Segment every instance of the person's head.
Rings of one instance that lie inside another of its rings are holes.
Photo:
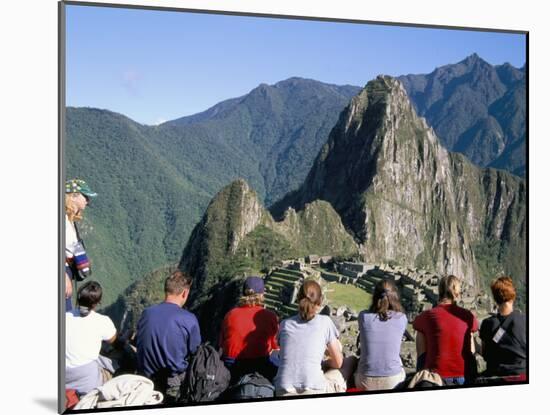
[[[403,308],[401,304],[398,291],[393,281],[386,279],[382,279],[375,286],[373,295],[372,304],[369,310],[372,313],[377,313],[381,321],[385,321],[392,317],[389,314],[390,311],[399,312],[403,312]]]
[[[170,276],[166,278],[164,286],[165,296],[166,301],[175,303],[183,306],[187,300],[192,282],[192,277],[189,275],[179,270],[175,270]]]
[[[490,286],[493,297],[495,301],[499,306],[505,303],[514,301],[516,297],[516,291],[513,282],[512,278],[508,276],[502,276],[497,278],[492,281]]]
[[[77,303],[79,311],[81,316],[86,316],[100,304],[102,297],[102,288],[99,282],[93,281],[86,281],[79,289],[77,295]]]
[[[91,198],[97,196],[91,189],[85,181],[80,179],[70,179],[65,184],[65,211],[70,221],[74,222],[82,219],[82,215],[84,210],[89,203]]]
[[[439,282],[438,291],[439,297],[439,301],[449,300],[453,303],[455,303],[459,300],[461,291],[461,284],[459,278],[453,275],[449,275],[441,278]]]
[[[263,278],[255,276],[251,276],[246,278],[243,284],[243,295],[238,301],[239,306],[248,306],[263,305],[264,301],[264,296],[265,288]]]
[[[298,310],[301,320],[308,321],[314,318],[321,305],[323,300],[321,287],[314,279],[306,279],[300,288],[297,297],[299,308]]]

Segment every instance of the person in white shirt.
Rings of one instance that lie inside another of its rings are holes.
[[[71,179],[66,182],[65,187],[65,256],[66,260],[65,265],[65,286],[66,312],[72,309],[71,299],[73,291],[72,279],[83,279],[91,273],[89,261],[85,252],[83,243],[79,237],[75,222],[82,220],[84,211],[91,200],[89,199],[98,195],[91,190],[89,186],[84,180],[78,179]],[[82,278],[77,278],[77,273]]]
[[[114,371],[109,360],[99,355],[102,341],[113,343],[116,338],[117,331],[111,319],[96,312],[95,309],[102,299],[102,289],[100,283],[93,281],[88,281],[82,285],[77,294],[77,309],[66,313],[66,360],[65,381],[66,389],[74,389],[80,394],[85,394],[98,387],[111,378],[110,374]]]

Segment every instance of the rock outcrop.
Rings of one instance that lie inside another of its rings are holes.
[[[314,200],[328,201],[340,215],[345,226],[361,245],[364,257],[368,262],[395,261],[403,265],[425,267],[441,273],[452,273],[465,278],[469,283],[479,284],[479,269],[476,259],[476,247],[496,240],[501,245],[499,263],[504,268],[507,263],[506,252],[515,256],[525,270],[525,214],[526,196],[524,180],[503,171],[477,168],[461,155],[448,152],[440,143],[433,130],[416,113],[401,82],[389,77],[380,76],[365,87],[342,113],[301,188],[274,205],[270,211],[279,218],[289,206],[299,211]]]
[[[211,201],[200,223],[196,226],[182,255],[179,267],[193,275],[194,280],[191,304],[199,304],[212,297],[211,289],[217,284],[272,266],[275,262],[287,257],[304,256],[311,252],[322,254],[356,255],[359,249],[352,237],[345,229],[340,217],[328,202],[318,201],[306,205],[299,213],[290,208],[285,214],[283,220],[276,222],[271,215],[262,205],[255,191],[251,189],[244,180],[240,179],[233,182],[220,191]]]

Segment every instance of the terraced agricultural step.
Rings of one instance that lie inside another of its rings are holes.
[[[284,305],[280,308],[280,312],[284,314],[287,317],[292,316],[298,313],[298,307],[295,305]]]
[[[292,286],[295,284],[295,280],[285,279],[285,277],[273,276],[275,277],[271,277],[266,283],[267,284],[271,284],[269,283],[273,282],[279,285],[287,287],[288,286]]]
[[[277,272],[282,272],[300,277],[303,277],[304,275],[301,271],[289,269],[287,268],[278,268],[274,271]]]
[[[266,292],[265,294],[264,292],[264,298],[267,300],[281,301],[281,297],[279,293]]]
[[[297,278],[303,278],[305,275],[305,273],[288,269],[283,269],[279,268],[274,270],[273,273],[281,273],[287,275],[293,276]]]
[[[288,286],[288,284],[286,281],[282,281],[278,279],[270,278],[272,279],[267,280],[265,284],[266,287],[269,286],[276,288],[282,288]]]
[[[265,287],[266,291],[274,291],[279,292],[286,288],[288,286],[281,284],[275,284],[268,283]]]
[[[276,278],[280,280],[282,280],[293,283],[297,281],[301,281],[303,279],[300,277],[296,277],[298,276],[277,272],[275,272],[271,274],[269,278]]]
[[[281,308],[282,304],[280,301],[276,300],[272,300],[266,299],[265,302],[265,306],[272,309],[277,309]]]
[[[294,275],[287,274],[276,272],[272,274],[271,274],[270,278],[278,278],[278,279],[291,282],[302,281],[302,278],[294,276]]]

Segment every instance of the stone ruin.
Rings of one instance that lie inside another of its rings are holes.
[[[415,371],[416,359],[415,334],[411,323],[418,314],[436,305],[438,300],[438,285],[441,275],[422,269],[381,264],[377,265],[357,262],[330,262],[329,257],[325,257],[324,267],[315,269],[307,266],[305,259],[282,261],[280,266],[271,270],[265,280],[266,286],[265,300],[267,308],[272,309],[282,318],[286,318],[297,313],[296,295],[300,286],[305,278],[315,278],[320,281],[335,282],[354,285],[372,294],[375,284],[382,279],[391,279],[399,289],[402,303],[405,309],[409,323],[403,339],[401,350],[401,356],[406,372],[411,373]],[[336,308],[326,305],[322,313],[330,316],[340,333],[345,355],[358,355],[358,334],[357,311],[344,306]],[[491,302],[487,294],[478,294],[473,286],[463,286],[460,305],[475,312],[478,318],[489,313]],[[312,257],[316,260],[321,257],[309,255],[308,259]],[[473,338],[478,344],[480,339]]]

